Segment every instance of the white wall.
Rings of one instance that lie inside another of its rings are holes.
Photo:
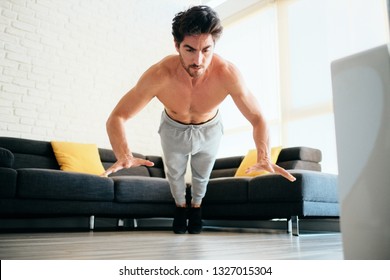
[[[141,74],[153,63],[165,56],[175,52],[171,31],[171,21],[176,13],[200,1],[190,0],[51,0],[0,0],[0,135],[45,140],[59,140],[94,143],[102,147],[110,147],[105,128],[106,119],[118,101],[136,82]],[[127,128],[129,140],[132,150],[147,154],[160,154],[160,144],[157,129],[162,108],[159,103],[153,102],[135,119],[129,122]]]

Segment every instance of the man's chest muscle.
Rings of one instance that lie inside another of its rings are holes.
[[[186,113],[204,113],[209,112],[216,108],[223,100],[226,96],[226,94],[223,94],[221,90],[211,89],[202,88],[202,89],[191,90],[183,88],[178,87],[167,91],[161,91],[157,96],[166,108],[176,112]]]

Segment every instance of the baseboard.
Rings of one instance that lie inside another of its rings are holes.
[[[250,221],[234,220],[203,220],[205,229],[221,229],[225,228],[230,229],[249,229],[275,230],[286,231],[287,229],[287,219],[275,219],[273,220]],[[300,233],[321,232],[340,232],[339,219],[299,219]],[[149,219],[137,219],[137,229],[148,228],[160,228],[171,227],[172,223],[172,219],[156,218]]]
[[[89,217],[62,217],[60,218],[44,218],[22,219],[0,219],[0,232],[31,231],[85,231],[89,230]],[[172,223],[172,218],[153,218],[137,219],[135,222],[134,219],[123,219],[119,227],[117,218],[103,218],[95,217],[95,231],[104,230],[151,230],[156,229],[165,230],[170,230]],[[270,230],[287,231],[287,219],[275,219],[273,220],[259,221],[225,220],[204,220],[204,226],[206,230],[244,230]],[[300,233],[311,232],[340,232],[339,219],[299,219]]]

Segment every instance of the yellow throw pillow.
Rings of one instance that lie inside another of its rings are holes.
[[[52,141],[51,144],[56,158],[61,170],[66,171],[70,171],[93,174],[96,175],[101,175],[105,170],[101,162],[98,150],[97,145],[93,144],[84,144],[80,143],[66,142]]]
[[[263,175],[267,174],[270,172],[263,170],[265,171],[250,172],[252,173],[246,174],[245,172],[248,168],[256,164],[257,162],[257,149],[253,149],[248,151],[247,155],[245,156],[235,174],[235,177],[246,177],[250,176],[251,177]],[[275,164],[276,164],[279,155],[282,149],[282,145],[277,147],[272,147],[271,150],[271,162]]]

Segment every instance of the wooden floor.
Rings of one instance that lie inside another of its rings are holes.
[[[0,233],[0,260],[120,260],[222,260],[226,259],[237,260],[337,260],[343,259],[341,233],[320,233],[313,234],[303,233],[298,237],[292,236],[282,231],[274,231],[206,228],[200,235],[183,234],[177,235],[168,230],[160,229],[155,230],[72,232],[8,233]]]

